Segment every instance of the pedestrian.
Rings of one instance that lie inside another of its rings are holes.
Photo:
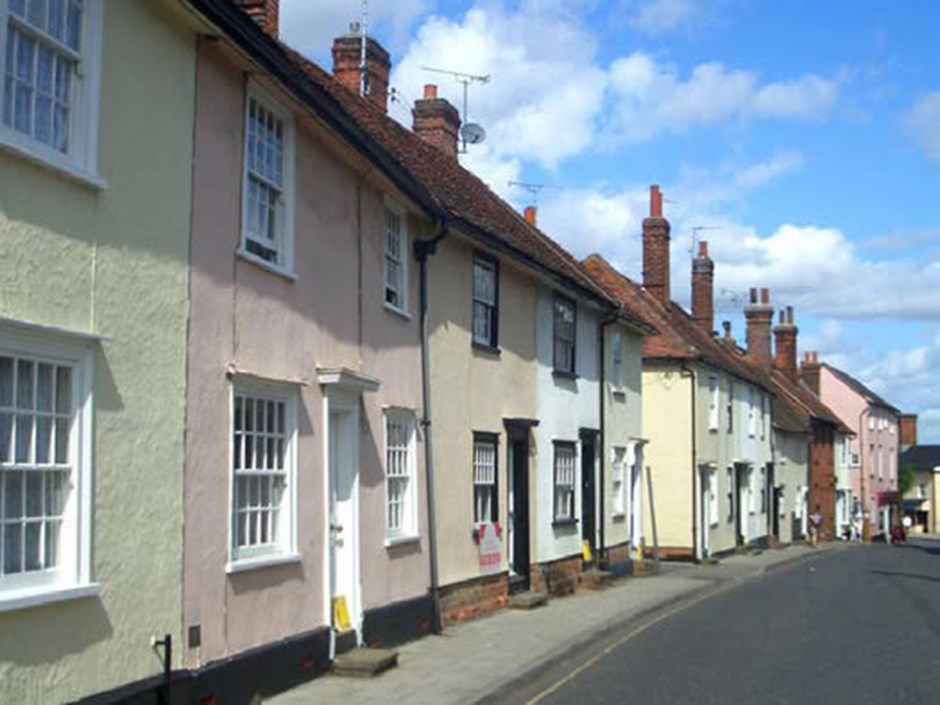
[[[818,545],[819,535],[821,529],[823,518],[821,513],[819,504],[816,504],[814,512],[810,515],[809,520],[810,545],[815,548]]]

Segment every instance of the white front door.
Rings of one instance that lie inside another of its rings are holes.
[[[359,628],[360,609],[358,555],[358,465],[356,431],[358,427],[357,409],[331,409],[329,415],[328,447],[329,485],[330,592],[332,611],[332,625],[336,632]]]
[[[628,461],[630,465],[630,533],[633,550],[641,548],[643,536],[643,485],[642,481],[643,465],[643,447],[638,444],[631,444],[633,448],[628,448]]]

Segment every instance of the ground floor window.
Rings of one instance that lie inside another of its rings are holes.
[[[574,504],[576,473],[576,443],[556,441],[554,445],[554,521],[565,521],[574,519]]]
[[[497,434],[481,433],[474,433],[473,449],[474,522],[477,523],[498,521],[497,482]]]
[[[613,449],[613,455],[611,465],[611,479],[612,485],[611,489],[612,509],[613,517],[617,518],[625,516],[626,510],[625,474],[626,454],[627,448],[616,446]]]

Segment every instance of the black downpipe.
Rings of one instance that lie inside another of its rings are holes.
[[[152,642],[154,647],[162,647],[163,655],[163,686],[161,695],[158,701],[163,705],[170,705],[172,697],[172,673],[171,669],[172,663],[172,636],[166,633],[161,641],[156,639]]]
[[[420,343],[422,372],[422,395],[423,417],[421,423],[424,435],[425,463],[428,521],[430,589],[433,605],[432,627],[435,634],[442,632],[437,555],[435,491],[434,484],[431,413],[429,355],[429,302],[427,276],[427,259],[436,252],[437,244],[446,236],[448,227],[446,219],[441,218],[436,235],[428,240],[415,240],[414,245],[414,254],[419,266]]]

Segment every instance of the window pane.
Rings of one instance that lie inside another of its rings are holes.
[[[57,39],[62,40],[64,33],[64,23],[65,15],[64,8],[65,0],[49,0],[49,17],[48,30],[49,34]]]
[[[44,552],[45,556],[45,567],[49,568],[58,565],[58,540],[61,521],[51,521],[46,523]]]
[[[23,513],[23,472],[19,471],[7,471],[2,474],[4,479],[4,487],[3,518],[7,520],[22,518]]]
[[[25,525],[25,571],[32,571],[42,569],[42,564],[40,558],[41,540],[41,522],[33,522]]]
[[[53,373],[53,366],[47,363],[39,363],[37,370],[37,409],[41,411],[52,411],[52,403],[53,385],[52,381]]]
[[[38,464],[48,464],[50,459],[50,448],[52,437],[53,421],[53,417],[38,417],[36,420],[36,455],[35,462]]]
[[[13,418],[11,414],[0,412],[0,463],[5,462],[10,462],[11,456],[12,430],[13,426]]]
[[[11,407],[13,404],[13,372],[14,362],[12,358],[8,357],[0,357],[0,407]]]
[[[33,408],[33,375],[34,365],[32,361],[24,360],[20,359],[17,364],[17,407],[27,409]]]
[[[55,463],[60,464],[65,464],[69,462],[69,441],[70,419],[58,417],[55,421]]]
[[[4,564],[3,569],[6,574],[18,573],[22,571],[22,524],[7,524],[4,528]]]
[[[32,434],[33,428],[32,417],[27,415],[18,415],[16,418],[16,430],[15,434],[16,438],[15,459],[17,463],[28,463],[30,460],[30,455],[32,440]]]
[[[56,370],[56,412],[62,414],[68,414],[72,412],[71,376],[71,369],[67,367],[58,367]]]
[[[69,46],[76,51],[80,50],[81,27],[82,23],[82,0],[68,0],[68,5],[67,20],[66,41]]]

